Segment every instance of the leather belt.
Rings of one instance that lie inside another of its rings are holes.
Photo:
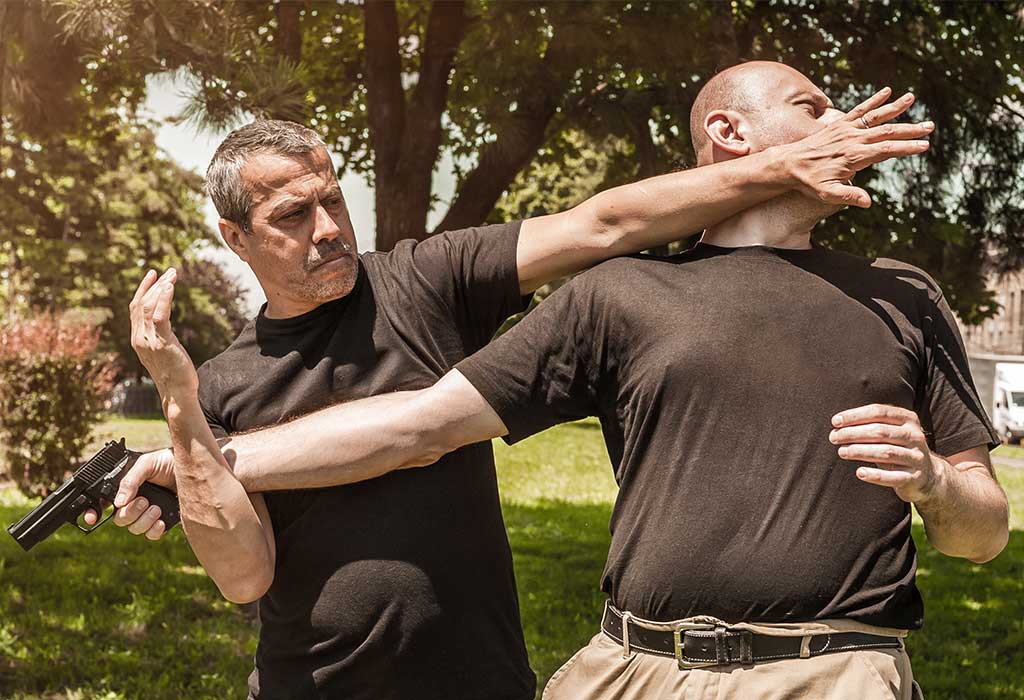
[[[628,642],[623,637],[623,614],[608,603],[600,625],[604,634],[623,646],[626,652],[635,651],[678,659],[679,669],[684,670],[737,663],[748,664],[785,659],[807,658],[829,653],[862,649],[902,648],[902,640],[898,637],[884,636],[858,632],[831,633],[799,636],[778,636],[754,633],[746,630],[705,623],[676,623],[671,630],[656,630],[641,626],[630,616],[626,626]]]

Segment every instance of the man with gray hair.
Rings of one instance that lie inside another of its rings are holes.
[[[829,129],[736,162],[662,176],[599,194],[568,211],[524,221],[444,233],[421,242],[403,241],[392,252],[355,254],[355,236],[327,150],[309,129],[282,122],[257,122],[231,133],[216,153],[208,177],[226,243],[255,270],[268,302],[230,347],[196,372],[167,322],[176,272],[147,273],[132,302],[133,344],[162,394],[175,452],[154,453],[137,464],[117,500],[119,523],[156,540],[164,530],[157,511],[132,495],[143,478],[177,486],[185,532],[198,559],[228,600],[260,600],[261,634],[249,693],[258,698],[311,698],[532,699],[535,685],[523,642],[508,542],[504,533],[490,443],[480,440],[444,455],[420,453],[420,463],[437,460],[433,468],[380,475],[375,462],[359,463],[357,451],[326,456],[318,445],[327,435],[295,441],[268,428],[339,402],[426,388],[488,342],[504,319],[523,308],[530,293],[543,284],[611,257],[666,243],[796,187],[827,201],[868,206],[867,194],[847,182],[858,169],[889,157],[922,152],[930,125],[862,126],[887,122],[910,106],[908,98],[885,106],[884,90]],[[335,427],[360,436],[368,450],[383,441],[399,452],[376,411],[366,411]],[[481,428],[471,420],[453,430],[453,439]],[[327,470],[308,469],[327,456]],[[275,453],[269,461],[257,456],[267,448]],[[328,473],[344,461],[346,474]]]

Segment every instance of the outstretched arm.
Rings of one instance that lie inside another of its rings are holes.
[[[451,370],[430,388],[416,391],[396,392],[329,407],[287,423],[247,434],[235,435],[222,444],[222,450],[239,482],[250,492],[285,489],[325,487],[371,479],[394,470],[431,464],[447,453],[464,445],[505,435],[507,431],[502,421],[480,394],[457,370]],[[295,445],[312,445],[316,449],[296,450]]]
[[[834,417],[830,440],[839,447],[839,456],[844,459],[875,464],[858,468],[856,474],[862,481],[893,489],[900,498],[915,505],[923,520],[929,541],[942,553],[981,563],[994,559],[1008,543],[1008,506],[1005,493],[996,481],[986,448],[980,445],[945,458],[931,451],[917,415],[906,409],[884,405],[869,405],[845,411]]]
[[[332,406],[281,425],[220,439],[216,453],[206,441],[183,450],[189,435],[210,433],[206,424],[190,423],[177,436],[173,427],[174,459],[165,451],[150,453],[124,479],[115,504],[119,509],[114,521],[136,534],[145,534],[149,539],[158,540],[164,532],[158,513],[149,511],[144,500],[134,497],[139,485],[146,480],[168,483],[167,470],[182,455],[186,460],[174,468],[186,532],[201,563],[200,549],[209,544],[210,553],[231,549],[238,534],[249,532],[245,539],[253,543],[241,549],[259,553],[256,523],[237,489],[248,491],[268,545],[270,573],[273,569],[273,535],[259,491],[329,487],[374,478],[394,470],[431,464],[445,454],[464,445],[508,434],[505,425],[471,383],[454,369],[429,388],[416,391],[395,392]],[[168,421],[180,426],[187,420],[203,419],[197,403],[183,415],[176,401],[169,408]],[[193,536],[200,522],[207,524],[199,536]],[[232,522],[246,523],[246,530],[230,526]],[[196,482],[187,480],[195,474],[207,475]],[[227,570],[239,571],[235,562]],[[215,526],[219,515],[224,527]]]
[[[890,92],[887,87],[823,130],[794,143],[776,146],[746,157],[656,177],[604,191],[568,211],[524,220],[520,231],[517,262],[521,291],[527,294],[550,281],[584,269],[606,259],[666,244],[708,227],[757,204],[794,189],[833,204],[870,207],[869,193],[848,182],[859,170],[890,158],[919,154],[927,150],[928,142],[923,140],[933,129],[932,123],[896,124],[887,123],[906,111],[915,101],[910,93],[886,105]]]

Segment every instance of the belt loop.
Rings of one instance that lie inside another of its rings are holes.
[[[801,638],[801,643],[799,653],[799,658],[805,659],[810,657],[810,647],[811,635],[806,635]]]
[[[717,664],[722,665],[730,663],[730,652],[726,636],[726,628],[721,626],[716,626],[714,630],[716,658]]]
[[[631,650],[629,636],[629,623],[633,616],[630,612],[626,611],[621,615],[622,627],[623,651],[622,659],[628,659],[631,655]]]

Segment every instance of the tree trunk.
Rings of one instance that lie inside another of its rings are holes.
[[[283,0],[275,6],[275,14],[277,22],[277,34],[275,43],[279,46],[278,53],[295,64],[299,63],[301,59],[302,35],[300,27],[300,14],[306,3],[302,0]]]
[[[560,32],[556,29],[543,59],[539,61],[533,73],[522,77],[523,84],[529,87],[519,101],[518,109],[497,134],[497,139],[481,150],[477,167],[463,182],[453,203],[433,233],[479,225],[486,219],[503,193],[521,170],[529,164],[543,144],[547,128],[556,113],[563,89],[557,77],[559,68],[573,65]]]
[[[456,52],[466,30],[465,2],[437,2],[432,4],[426,30],[416,86],[412,89],[408,104],[402,84],[397,9],[391,0],[370,0],[364,5],[367,100],[370,138],[374,151],[376,246],[378,250],[390,250],[400,239],[413,238],[421,240],[427,236],[426,219],[429,211],[433,169],[438,158],[442,133],[441,118],[447,105],[448,83]]]

